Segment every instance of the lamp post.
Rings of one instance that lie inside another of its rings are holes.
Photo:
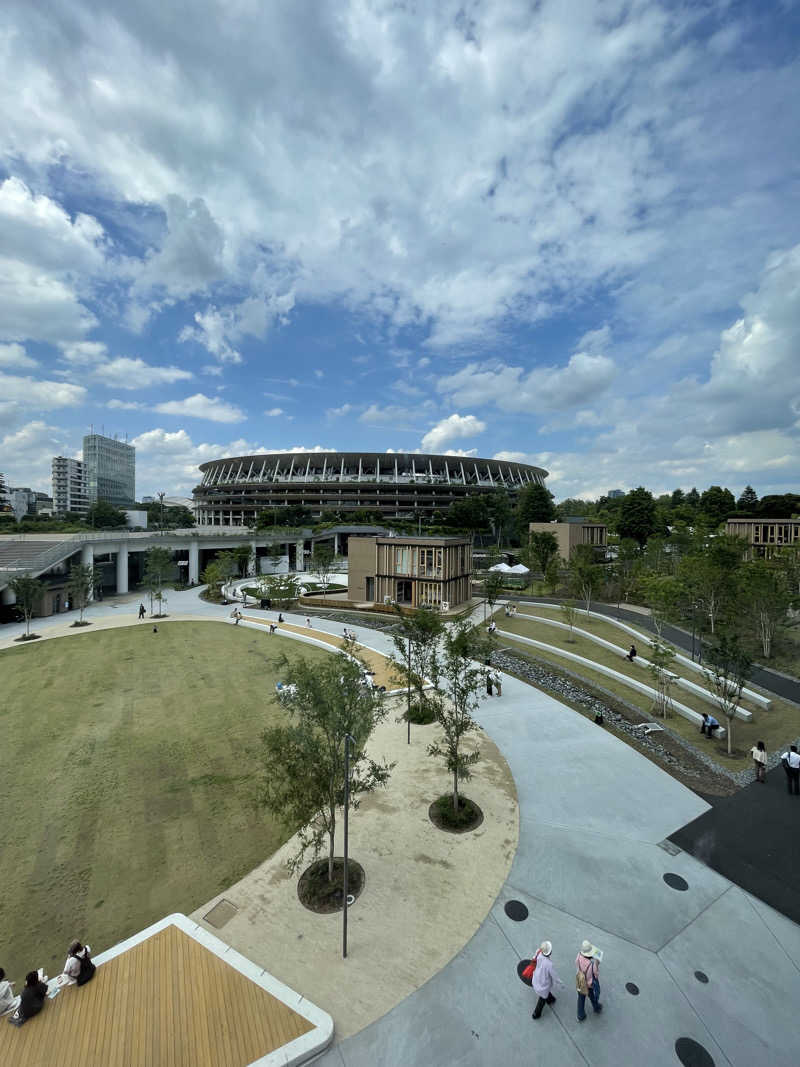
[[[165,492],[162,491],[157,493],[159,499],[160,505],[160,535],[163,536],[164,530],[164,502]]]
[[[344,860],[343,883],[343,958],[347,958],[347,929],[348,907],[348,894],[349,890],[348,881],[348,843],[349,784],[350,745],[355,743],[355,738],[348,733],[344,739],[345,772],[344,811]]]

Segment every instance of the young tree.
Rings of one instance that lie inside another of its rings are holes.
[[[533,562],[544,577],[550,561],[558,556],[559,547],[558,542],[554,534],[548,531],[533,531],[528,538],[525,563],[530,567]]]
[[[144,584],[150,596],[150,611],[153,615],[153,600],[158,601],[160,614],[163,601],[163,586],[173,566],[172,554],[171,550],[160,547],[154,547],[145,552],[143,579]]]
[[[261,777],[256,800],[291,828],[300,825],[298,850],[286,863],[291,874],[297,871],[309,850],[315,860],[328,840],[328,879],[332,882],[338,810],[344,803],[344,747],[347,734],[355,740],[351,757],[350,797],[352,809],[358,809],[360,796],[386,784],[394,764],[375,762],[364,753],[375,726],[387,716],[379,692],[363,684],[363,665],[353,656],[340,652],[320,662],[282,658],[280,665],[289,695],[277,698],[288,712],[289,724],[272,726],[262,733],[259,755]]]
[[[459,623],[446,632],[444,638],[440,677],[442,689],[436,692],[433,703],[437,722],[444,737],[428,746],[428,755],[443,759],[448,771],[453,777],[453,809],[457,814],[459,807],[459,782],[471,777],[471,767],[480,760],[480,750],[468,754],[463,751],[463,739],[480,728],[472,716],[478,707],[485,684],[485,670],[475,662],[475,656],[480,654],[480,638],[468,623]]]
[[[395,651],[391,658],[396,676],[407,692],[406,718],[409,724],[408,735],[410,742],[410,725],[413,707],[414,718],[418,721],[433,721],[434,715],[432,703],[428,698],[427,683],[435,686],[439,674],[438,651],[444,625],[440,617],[429,609],[419,608],[410,613],[404,613],[396,605],[397,625],[392,633],[392,639]]]
[[[765,658],[770,659],[776,629],[785,621],[788,609],[793,599],[783,571],[765,561],[758,560],[751,562],[741,570],[738,603],[756,632]]]
[[[650,607],[651,615],[657,636],[661,637],[664,624],[678,607],[683,595],[683,589],[680,583],[672,576],[652,575],[641,580],[646,603]]]
[[[67,586],[67,592],[71,605],[79,609],[79,623],[82,625],[84,612],[90,600],[96,585],[96,578],[92,567],[83,564],[71,565]]]
[[[335,555],[332,543],[328,542],[318,542],[313,548],[310,564],[310,569],[316,576],[325,590],[330,583],[331,575],[339,568],[342,558]]]
[[[260,598],[269,599],[280,607],[285,607],[296,601],[300,593],[300,587],[299,580],[295,574],[285,574],[262,575],[258,580],[257,586]]]
[[[485,603],[484,612],[484,619],[486,616],[486,605],[488,605],[490,614],[493,610],[495,605],[503,589],[503,576],[501,572],[493,571],[487,573],[483,581],[483,590]]]
[[[662,642],[658,636],[653,642],[648,669],[656,687],[656,710],[666,719],[671,707],[671,689],[674,678],[670,668],[675,658],[675,650],[671,645]]]
[[[706,647],[705,660],[707,668],[704,672],[707,686],[714,697],[719,709],[725,716],[728,721],[727,732],[727,755],[732,755],[734,717],[741,701],[742,692],[751,669],[751,660],[741,647],[736,636],[720,632],[714,644]]]
[[[223,585],[229,583],[240,574],[240,564],[233,550],[224,550],[217,554],[215,561],[223,580]]]
[[[9,584],[15,596],[17,604],[24,614],[26,625],[26,637],[30,637],[30,621],[44,594],[45,586],[39,579],[32,577],[28,572],[18,577],[12,579]]]
[[[603,568],[596,564],[594,550],[591,545],[580,544],[575,546],[573,553],[568,565],[569,575],[570,591],[585,601],[585,610],[588,618],[592,598],[597,590],[601,587],[603,579]]]
[[[574,643],[573,629],[575,624],[577,611],[574,600],[564,600],[560,606],[560,610],[563,620],[569,627],[569,635],[567,639],[568,643]]]
[[[549,561],[544,576],[545,585],[550,594],[554,595],[559,586],[562,564],[560,557],[556,556]]]
[[[215,560],[207,565],[201,576],[201,582],[209,587],[214,599],[219,598],[221,591],[221,587],[225,581],[225,577],[217,561]]]
[[[652,494],[643,487],[638,487],[627,494],[622,501],[618,523],[617,531],[621,537],[632,538],[642,547],[656,530],[655,522],[656,506]]]

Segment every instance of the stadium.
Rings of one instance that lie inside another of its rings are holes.
[[[548,472],[536,466],[505,460],[411,453],[337,452],[290,452],[233,457],[210,461],[201,465],[202,483],[193,490],[198,525],[253,525],[264,509],[293,506],[308,508],[316,520],[325,512],[341,513],[342,518],[358,510],[379,511],[384,519],[427,517],[446,511],[451,503],[469,495],[504,489],[512,496],[528,484],[543,484]]]

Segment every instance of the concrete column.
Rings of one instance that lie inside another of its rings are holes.
[[[334,554],[339,556],[340,550],[340,537],[339,533],[334,533]]]
[[[83,544],[81,551],[81,564],[90,568],[94,566],[94,549],[92,544]],[[89,594],[89,599],[91,602],[94,598],[94,591],[92,587]]]
[[[296,544],[296,571],[300,572],[304,571],[304,542],[301,538]]]
[[[122,544],[118,547],[116,562],[116,571],[117,595],[129,593],[128,576],[128,544]]]
[[[12,588],[7,585],[0,593],[0,604],[8,606],[12,605],[16,602],[16,598]]]
[[[256,552],[257,548],[255,541],[250,543],[251,556],[248,565],[248,575],[255,575],[258,573]]]
[[[197,542],[192,542],[189,547],[189,557],[188,580],[190,585],[199,582],[199,548]]]

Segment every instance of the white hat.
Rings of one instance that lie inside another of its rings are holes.
[[[552,943],[548,940],[546,940],[541,943],[540,950],[542,954],[546,956],[550,956],[552,949]]]
[[[596,951],[595,946],[592,945],[590,941],[584,940],[581,945],[580,954],[586,957],[592,957]]]

